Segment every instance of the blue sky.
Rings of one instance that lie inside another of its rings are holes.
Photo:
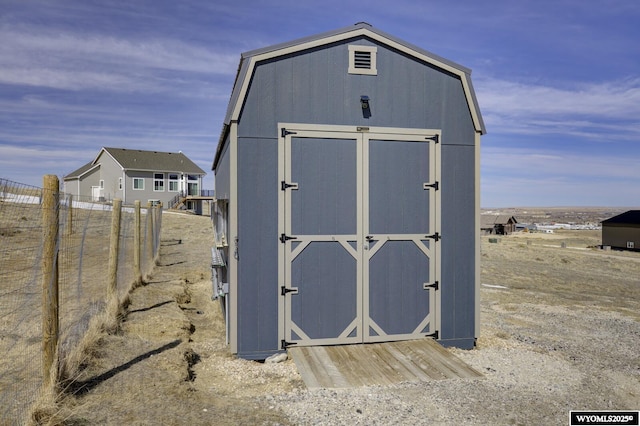
[[[184,152],[207,172],[206,185],[213,188],[213,174],[210,169],[241,52],[363,22],[471,69],[473,82],[488,132],[482,139],[482,207],[535,206],[640,206],[640,3],[636,0],[505,0],[495,1],[369,0],[365,1],[243,0],[230,1],[162,0],[102,1],[93,0],[0,0],[0,177],[40,187],[43,174],[65,175],[94,158],[102,146]]]

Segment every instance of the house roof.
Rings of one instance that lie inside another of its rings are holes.
[[[212,168],[215,169],[223,148],[224,142],[231,122],[238,119],[243,105],[247,90],[257,62],[356,37],[364,36],[414,57],[460,77],[476,131],[486,134],[486,130],[471,81],[471,70],[460,65],[379,30],[364,22],[360,22],[355,25],[307,37],[246,52],[242,54],[219,140]]]
[[[64,176],[64,180],[78,179],[88,172],[94,169],[95,168],[99,167],[99,164],[94,164],[94,162],[92,161],[75,170]]]
[[[630,210],[626,212],[600,222],[604,225],[613,224],[636,225],[640,225],[640,210]]]
[[[161,172],[166,171],[182,172],[191,174],[202,175],[207,174],[202,169],[181,152],[176,153],[168,152],[150,151],[129,149],[104,147],[96,157],[92,164],[96,164],[100,156],[105,152],[109,154],[124,170],[144,170]]]
[[[483,214],[481,217],[481,227],[492,227],[496,225],[505,225],[509,223],[518,223],[514,216],[508,215],[498,215]]]

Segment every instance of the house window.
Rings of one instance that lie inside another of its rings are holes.
[[[179,178],[178,174],[169,174],[169,192],[178,192],[179,190]]]
[[[349,55],[349,63],[348,74],[354,74],[377,75],[377,47],[368,46],[348,45]]]
[[[154,173],[154,191],[164,191],[164,174],[162,173]]]
[[[199,190],[199,180],[197,175],[187,175],[187,195],[195,196],[199,196],[200,195]]]
[[[118,190],[122,190],[123,186],[123,180],[121,176],[119,179],[118,177]]]
[[[100,189],[104,189],[104,180],[99,180],[99,185]]]
[[[634,249],[635,247],[635,245],[633,241],[628,241],[627,244],[627,249]]]
[[[144,179],[142,178],[133,178],[133,189],[136,190],[144,190]]]

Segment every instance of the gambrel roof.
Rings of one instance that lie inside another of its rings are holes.
[[[225,118],[212,168],[214,170],[222,152],[225,138],[229,130],[230,123],[239,119],[244,103],[254,70],[258,62],[296,53],[302,51],[358,37],[365,37],[399,51],[404,54],[424,62],[460,78],[469,109],[476,132],[485,134],[486,130],[472,84],[470,76],[472,71],[467,68],[379,30],[364,22],[360,22],[354,25],[320,34],[262,48],[243,53],[241,57],[232,93]]]

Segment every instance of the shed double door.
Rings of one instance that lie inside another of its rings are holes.
[[[280,125],[279,166],[280,189],[279,206],[279,253],[280,335],[282,348],[292,345],[323,345],[404,340],[438,334],[439,231],[439,131],[385,128],[360,128],[343,126]]]

